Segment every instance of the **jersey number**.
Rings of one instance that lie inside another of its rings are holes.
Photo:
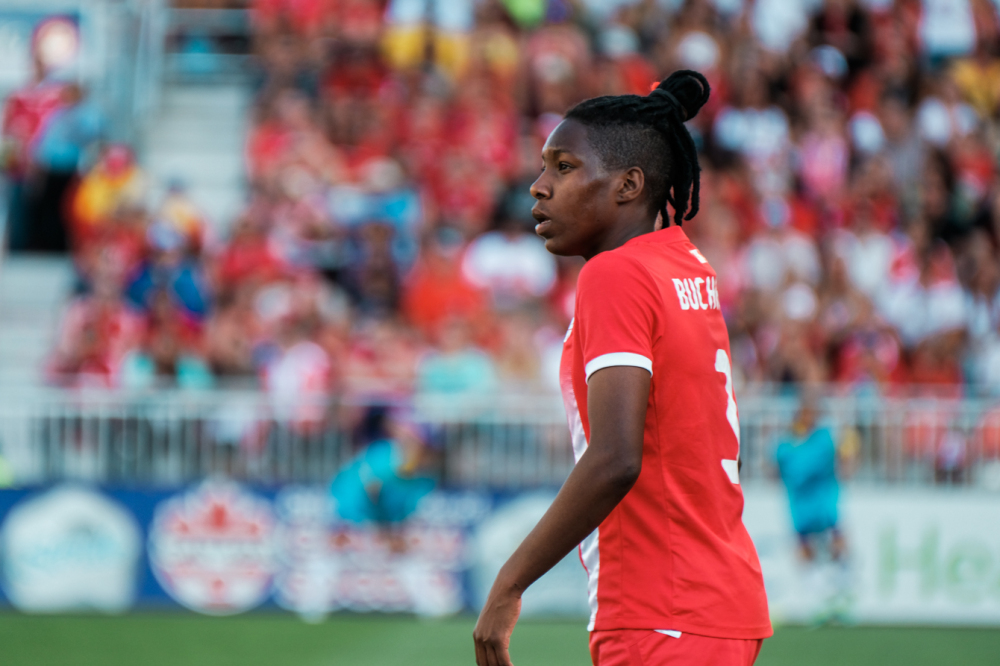
[[[739,469],[740,431],[737,407],[733,390],[733,384],[731,364],[727,353],[722,349],[717,349],[715,364],[715,370],[725,376],[725,390],[727,402],[726,415],[737,442],[737,459],[725,459],[721,460],[722,467],[732,484],[739,484]]]

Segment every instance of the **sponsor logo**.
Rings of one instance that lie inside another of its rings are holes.
[[[373,525],[357,525],[337,521],[329,496],[324,490],[299,488],[282,491],[277,500],[280,526],[279,550],[283,568],[276,584],[276,601],[282,606],[298,613],[306,619],[317,619],[334,610],[408,612],[431,616],[442,616],[460,611],[464,605],[463,576],[468,567],[468,525],[489,511],[488,502],[481,496],[432,493],[423,500],[409,521],[389,531]]]
[[[250,493],[233,482],[208,481],[193,490],[165,501],[158,506],[151,526],[149,540],[149,559],[154,575],[170,596],[186,607],[206,614],[223,615],[239,613],[256,607],[268,597],[276,566],[274,547],[275,521],[269,502]]]
[[[135,600],[137,567],[141,553],[140,531],[131,514],[116,502],[88,488],[66,485],[23,501],[10,511],[0,533],[4,590],[13,605],[20,610],[32,612],[56,612],[76,610],[95,610],[107,612],[121,612],[128,609]]]

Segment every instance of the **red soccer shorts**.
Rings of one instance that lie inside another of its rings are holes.
[[[762,639],[727,639],[707,637],[686,633],[676,638],[650,630],[612,630],[608,631],[595,631],[590,634],[590,650],[594,666],[752,666],[761,650]]]

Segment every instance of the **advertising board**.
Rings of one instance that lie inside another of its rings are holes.
[[[475,493],[433,494],[425,499],[410,520],[394,529],[387,530],[337,521],[326,491],[322,488],[292,487],[280,491],[275,500],[281,525],[278,541],[281,565],[274,591],[277,604],[311,620],[337,610],[396,612],[412,612],[427,616],[441,616],[459,612],[467,606],[465,577],[470,566],[469,531],[489,510],[489,498]]]
[[[52,611],[91,610],[118,612],[128,609],[135,601],[137,573],[142,551],[139,527],[131,513],[118,502],[85,487],[62,486],[27,499],[16,505],[7,515],[0,530],[0,560],[3,564],[3,589],[11,604],[23,611]]]
[[[967,490],[869,490],[856,488],[845,490],[841,502],[841,525],[848,553],[843,566],[829,561],[806,565],[799,556],[784,494],[780,488],[747,491],[744,521],[756,544],[761,560],[772,614],[777,621],[814,622],[833,609],[847,621],[875,624],[931,624],[1000,625],[1000,497],[993,493]]]
[[[314,622],[333,612],[407,612],[434,617],[479,609],[500,567],[548,507],[556,493],[550,490],[507,495],[439,490],[426,496],[408,521],[391,529],[344,522],[325,487],[252,488],[214,479],[192,487],[169,491],[102,489],[74,485],[0,491],[0,602],[27,612],[95,611],[119,613],[135,606],[184,608],[211,615],[235,614],[261,607],[282,608]],[[979,491],[846,489],[841,500],[841,527],[848,555],[840,562],[820,556],[812,563],[803,562],[780,487],[747,487],[744,520],[760,554],[772,615],[776,622],[814,623],[832,618],[857,623],[1000,625],[1000,497]],[[586,616],[586,577],[575,551],[525,593],[524,615]]]
[[[165,591],[180,604],[203,613],[221,615],[240,613],[258,606],[268,598],[276,570],[275,541],[275,520],[270,502],[247,491],[235,483],[212,481],[161,502],[157,507],[149,532],[148,553],[152,571]]]

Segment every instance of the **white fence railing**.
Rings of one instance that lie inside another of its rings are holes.
[[[177,485],[215,474],[262,484],[326,481],[371,437],[378,412],[388,409],[402,412],[420,426],[432,451],[432,467],[447,486],[517,488],[560,485],[570,470],[572,458],[564,414],[559,396],[424,397],[404,406],[345,399],[283,400],[258,392],[221,391],[203,392],[154,391],[142,393],[29,389],[0,392],[0,450],[19,483],[43,483],[70,478],[117,485]],[[863,484],[1000,486],[1000,402],[982,398],[964,399],[828,397],[821,402],[821,420],[833,425],[854,454],[845,458],[844,477]],[[773,454],[778,439],[787,431],[798,405],[796,398],[754,393],[740,398],[742,478],[746,484],[775,478]]]

